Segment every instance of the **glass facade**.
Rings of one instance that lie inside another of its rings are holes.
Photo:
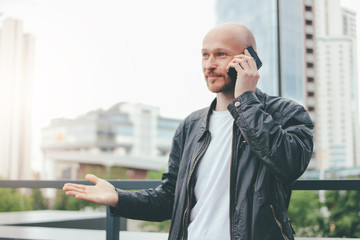
[[[304,105],[305,90],[304,61],[305,48],[304,50],[304,31],[303,4],[302,0],[279,0],[280,38],[280,44],[278,40],[277,7],[277,0],[254,0],[250,1],[244,0],[218,0],[216,8],[217,9],[218,23],[231,22],[238,22],[243,24],[251,30],[256,38],[258,54],[263,63],[263,67],[259,71],[261,77],[258,84],[258,88],[271,95],[280,95],[294,100]],[[278,45],[280,45],[280,55],[281,57],[279,62]],[[280,68],[281,74],[279,77],[279,70]],[[281,93],[279,87],[281,85]]]

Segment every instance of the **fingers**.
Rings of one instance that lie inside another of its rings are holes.
[[[68,196],[72,196],[78,199],[79,199],[92,202],[97,203],[93,197],[91,195],[83,193],[80,193],[76,191],[66,191],[66,195]]]
[[[95,184],[97,184],[99,181],[101,179],[92,174],[87,174],[85,177],[85,179]]]
[[[68,196],[72,196],[76,197],[77,193],[78,195],[79,193],[75,191],[67,191],[64,193]]]
[[[63,190],[68,191],[77,191],[81,192],[85,191],[87,186],[82,184],[67,183],[63,185]],[[87,174],[85,177],[85,179],[95,184],[97,184],[99,182],[100,178],[96,177],[97,176],[91,174]]]
[[[257,66],[255,60],[251,55],[247,49],[246,48],[244,52],[246,56],[250,58],[248,62],[252,69],[256,69],[257,71]]]
[[[239,60],[234,60],[229,64],[228,68],[234,68],[238,71],[243,70],[249,70],[250,68],[250,66],[248,62],[244,59],[239,59],[241,60],[237,59]]]
[[[227,70],[230,68],[234,68],[238,70],[244,70],[251,71],[251,70],[255,71],[257,70],[255,60],[251,57],[250,53],[246,50],[245,51],[245,55],[243,54],[234,56],[234,58],[229,64],[227,68]],[[240,65],[241,68],[237,69],[237,65]]]
[[[68,191],[85,191],[86,186],[85,185],[77,184],[70,183],[66,183],[63,187],[63,190]]]
[[[70,195],[72,196],[76,197],[75,198],[91,202],[97,203],[92,197],[86,194],[78,193],[74,195]]]

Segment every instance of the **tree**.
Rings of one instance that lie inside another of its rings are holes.
[[[43,197],[42,193],[40,189],[32,189],[32,195],[31,193],[32,203],[32,209],[35,210],[41,210],[48,209],[49,205],[49,200]]]
[[[6,212],[23,211],[32,210],[32,199],[24,194],[21,194],[19,190],[18,189],[0,188],[0,212]]]
[[[288,210],[289,216],[292,222],[293,227],[298,237],[319,237],[323,235],[324,231],[325,219],[320,212],[321,206],[317,192],[313,191],[293,191],[292,194],[290,205]]]
[[[326,197],[325,204],[328,209],[330,213],[328,224],[327,231],[328,236],[333,237],[360,238],[360,191],[326,191]]]

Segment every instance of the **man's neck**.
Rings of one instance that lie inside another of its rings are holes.
[[[216,104],[215,111],[223,111],[227,110],[227,106],[235,99],[234,97],[234,93],[232,92],[225,92],[227,93],[220,92],[222,93],[217,93],[217,102]]]

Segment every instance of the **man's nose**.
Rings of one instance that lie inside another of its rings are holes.
[[[213,57],[215,56],[210,56],[207,61],[206,64],[206,69],[208,70],[213,69],[217,67],[217,63],[215,58]]]

